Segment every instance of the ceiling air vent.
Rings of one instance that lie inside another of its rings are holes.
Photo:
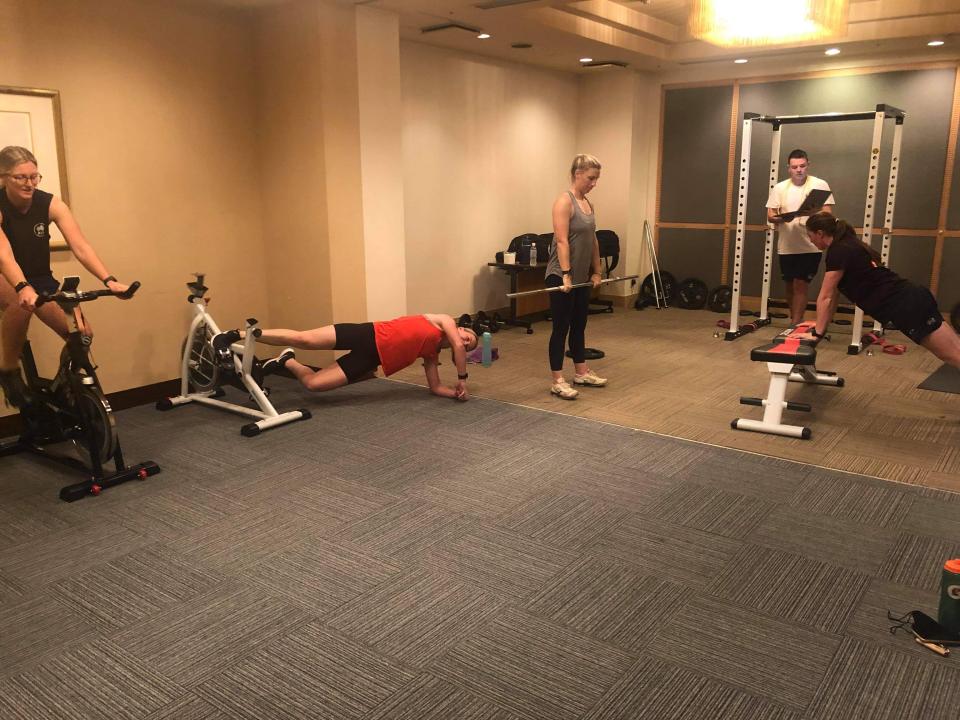
[[[540,0],[487,0],[475,4],[474,7],[485,10],[494,9],[533,2],[537,2]]]
[[[627,63],[621,61],[609,60],[599,60],[583,63],[581,63],[581,67],[589,68],[610,67],[619,67],[623,68],[627,67]]]
[[[481,29],[456,22],[447,22],[445,23],[423,27],[421,29],[421,33],[429,33],[451,29],[467,31],[473,34],[478,34]]]

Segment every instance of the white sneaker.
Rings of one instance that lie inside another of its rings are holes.
[[[597,376],[592,370],[588,370],[587,372],[581,375],[575,374],[573,380],[574,384],[586,386],[601,387],[607,384],[607,379]]]
[[[551,387],[551,393],[563,399],[570,400],[576,399],[579,394],[577,390],[573,388],[564,380],[561,380],[554,383]]]

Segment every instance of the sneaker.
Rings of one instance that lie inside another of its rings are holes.
[[[576,373],[573,380],[574,384],[586,386],[601,387],[607,384],[607,379],[597,376],[592,370],[588,370],[587,372],[581,375]]]
[[[288,360],[295,358],[295,352],[293,348],[285,348],[278,356],[269,359],[263,362],[262,367],[264,375],[274,373],[283,368]]]
[[[211,342],[214,349],[219,352],[223,352],[229,350],[230,346],[241,339],[239,330],[234,329],[227,331],[218,333],[212,337]]]
[[[560,380],[551,386],[551,393],[563,399],[570,400],[576,399],[580,392],[573,388],[564,380]]]
[[[32,400],[32,395],[26,385],[21,375],[19,367],[15,369],[7,371],[0,371],[0,387],[3,391],[6,407],[22,408],[29,404]]]

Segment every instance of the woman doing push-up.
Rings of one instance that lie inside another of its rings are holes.
[[[928,289],[910,282],[883,266],[879,252],[860,240],[850,225],[828,213],[821,212],[810,216],[805,225],[810,241],[824,252],[825,274],[817,301],[817,319],[813,334],[818,337],[823,336],[832,317],[837,291],[841,292],[865,312],[882,323],[890,322],[899,330],[946,363],[960,368],[960,336],[943,320],[935,299]]]
[[[281,329],[264,329],[257,340],[262,343],[275,346],[290,346],[277,357],[263,363],[265,373],[273,372],[282,367],[292,374],[309,390],[319,392],[374,378],[378,367],[382,366],[384,374],[388,376],[412,364],[418,358],[422,358],[424,370],[430,391],[438,396],[467,401],[467,381],[466,354],[477,347],[477,337],[473,330],[457,326],[451,316],[442,314],[424,314],[402,317],[387,321],[360,323],[341,323],[304,331]],[[328,367],[315,371],[295,359],[294,348],[314,350],[349,350]],[[457,384],[451,387],[442,384],[438,371],[440,349],[450,347],[458,375]],[[213,337],[212,343],[216,349],[222,350],[243,337],[243,331],[231,330]]]

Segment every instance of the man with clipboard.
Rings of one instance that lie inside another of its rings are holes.
[[[788,305],[792,324],[803,321],[808,299],[809,286],[818,271],[822,254],[808,239],[804,223],[807,217],[818,212],[831,212],[834,200],[827,182],[808,174],[809,166],[808,156],[804,150],[795,149],[788,156],[788,178],[774,186],[767,201],[767,220],[778,227],[778,257],[781,272],[786,288],[786,301]]]

